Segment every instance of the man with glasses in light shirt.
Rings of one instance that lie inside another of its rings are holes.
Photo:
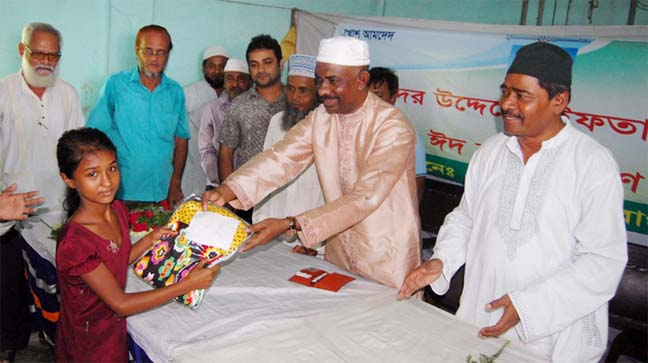
[[[133,69],[120,72],[109,76],[105,83],[96,106],[89,117],[88,126],[103,130],[116,146],[122,180],[116,198],[127,201],[158,202],[167,199],[172,206],[182,200],[184,196],[181,189],[181,182],[186,160],[190,133],[183,89],[177,82],[167,77],[164,72],[173,46],[170,35],[166,29],[158,25],[149,25],[140,29],[136,37],[135,50],[138,66]]]
[[[32,206],[38,210],[29,210],[30,216],[17,225],[10,221],[0,223],[0,341],[0,361],[13,359],[17,350],[26,348],[31,331],[31,321],[29,309],[29,294],[22,254],[26,242],[31,246],[42,246],[54,242],[47,238],[50,231],[41,221],[54,225],[61,223],[62,208],[65,186],[60,179],[55,154],[57,140],[64,131],[82,126],[85,122],[78,95],[74,87],[57,77],[57,70],[61,55],[62,35],[53,25],[42,23],[30,23],[23,28],[21,41],[18,45],[18,52],[21,57],[21,70],[0,80],[0,164],[2,168],[0,182],[2,189],[16,183],[12,190],[18,193],[37,190],[44,199],[42,204]],[[53,307],[41,297],[40,307],[57,310],[56,291],[52,291]]]

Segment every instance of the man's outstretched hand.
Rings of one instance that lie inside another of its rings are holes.
[[[438,259],[433,259],[424,263],[409,273],[405,279],[402,286],[397,295],[398,300],[411,297],[415,292],[435,281],[441,274],[443,270],[443,262]]]
[[[233,192],[227,185],[221,184],[220,186],[214,189],[204,192],[201,199],[201,202],[203,210],[206,211],[209,204],[213,204],[222,207],[227,203],[237,198]]]
[[[497,337],[503,334],[516,325],[520,320],[517,311],[508,294],[507,294],[495,300],[494,300],[487,304],[486,309],[490,311],[502,308],[504,309],[502,316],[496,325],[483,328],[479,331],[479,335],[487,337]]]

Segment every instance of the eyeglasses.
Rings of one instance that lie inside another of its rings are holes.
[[[160,50],[154,51],[150,48],[145,48],[143,49],[138,47],[139,50],[143,53],[146,58],[151,57],[154,55],[158,57],[164,57],[168,56],[169,52],[170,51],[164,50]]]
[[[60,51],[55,53],[33,52],[26,44],[22,44],[25,48],[30,54],[31,58],[38,60],[45,60],[46,58],[50,61],[55,62],[59,60],[62,55]]]

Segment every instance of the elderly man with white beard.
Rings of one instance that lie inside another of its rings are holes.
[[[57,77],[57,68],[61,55],[62,36],[56,28],[46,23],[30,23],[24,27],[18,49],[22,62],[20,71],[0,80],[0,150],[2,170],[0,183],[5,186],[15,183],[20,188],[17,192],[39,190],[45,201],[34,214],[21,223],[7,222],[1,224],[1,230],[12,229],[3,235],[0,241],[0,320],[0,358],[11,360],[17,350],[26,347],[31,331],[28,303],[29,293],[25,278],[21,246],[24,240],[31,245],[47,243],[47,236],[39,233],[42,224],[41,219],[51,224],[61,224],[62,208],[65,186],[60,180],[55,153],[57,140],[64,131],[84,125],[85,121],[78,95],[74,87]]]
[[[285,89],[288,104],[286,110],[275,114],[270,121],[264,144],[264,150],[268,150],[276,143],[282,140],[286,133],[320,104],[315,83],[315,77],[316,57],[302,54],[294,54],[289,57],[287,82]],[[287,184],[273,192],[255,207],[253,218],[254,223],[270,218],[281,218],[287,215],[296,215],[323,205],[324,201],[315,166],[311,164],[298,176]],[[317,250],[308,248],[296,243],[292,251],[312,255],[318,255],[323,256],[325,245],[319,245]],[[283,234],[277,238],[292,245],[298,237]]]

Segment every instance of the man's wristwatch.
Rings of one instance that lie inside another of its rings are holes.
[[[298,230],[297,229],[297,222],[295,218],[296,217],[288,216],[290,217],[285,217],[287,218],[289,222],[289,226],[287,231],[285,232],[287,236],[292,237],[296,235],[297,235]]]

